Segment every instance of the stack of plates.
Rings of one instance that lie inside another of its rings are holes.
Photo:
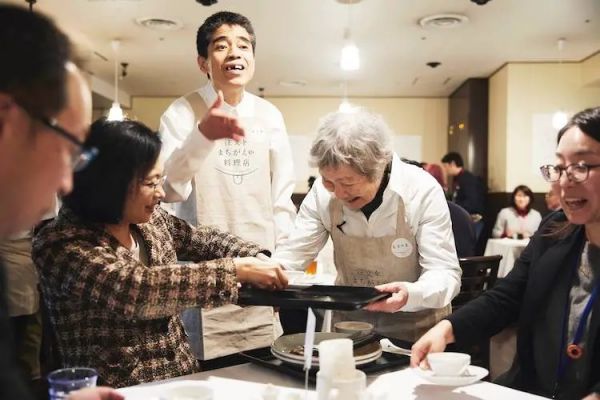
[[[285,362],[301,365],[304,365],[304,355],[292,353],[293,350],[303,346],[305,334],[303,333],[282,336],[276,340],[271,347],[271,353],[277,358]],[[382,352],[381,346],[378,341],[374,341],[365,344],[354,349],[354,357],[356,365],[366,364],[376,360],[381,356]],[[315,335],[315,345],[318,345],[321,341],[340,338],[346,338],[350,335],[341,333],[333,333],[317,332]],[[313,356],[312,365],[318,367],[318,356]]]

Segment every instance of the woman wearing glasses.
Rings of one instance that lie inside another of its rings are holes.
[[[41,230],[34,240],[33,258],[40,274],[42,290],[49,311],[63,365],[95,367],[106,384],[124,386],[197,372],[198,365],[190,350],[178,313],[187,308],[218,306],[237,301],[237,282],[247,282],[263,288],[282,288],[288,283],[279,266],[262,266],[254,256],[263,251],[259,246],[209,227],[195,228],[163,211],[158,205],[164,196],[162,166],[159,157],[161,146],[158,136],[143,125],[134,121],[112,122],[101,119],[92,125],[87,144],[99,150],[96,159],[85,169],[75,174],[73,191],[64,198],[64,205],[56,219]]]
[[[518,323],[517,355],[511,368],[496,382],[521,390],[559,399],[600,399],[600,303],[597,299],[600,288],[600,161],[600,107],[585,110],[575,115],[559,133],[555,164],[541,167],[543,177],[552,184],[553,190],[560,195],[562,209],[546,218],[507,277],[498,281],[495,286],[432,328],[412,348],[411,364],[416,367],[425,359],[427,353],[443,351],[448,343],[471,344],[492,336],[513,323]]]

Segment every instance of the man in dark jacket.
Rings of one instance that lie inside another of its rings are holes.
[[[483,227],[482,218],[485,204],[485,188],[480,178],[465,169],[462,157],[459,153],[453,152],[449,152],[441,159],[442,165],[447,175],[453,177],[451,193],[451,199],[469,213],[475,225],[475,232],[477,239]]]

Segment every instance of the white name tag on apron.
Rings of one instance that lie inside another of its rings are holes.
[[[393,255],[399,258],[403,258],[407,257],[411,255],[413,251],[413,246],[410,241],[404,238],[396,238],[392,243],[391,247],[391,251]]]

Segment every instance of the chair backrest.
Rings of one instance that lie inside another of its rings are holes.
[[[493,287],[497,279],[499,265],[502,255],[494,255],[492,256],[483,256],[460,258],[459,263],[462,270],[461,289],[458,295],[453,299],[452,304],[453,311],[455,311],[468,302],[482,294],[484,291]]]

